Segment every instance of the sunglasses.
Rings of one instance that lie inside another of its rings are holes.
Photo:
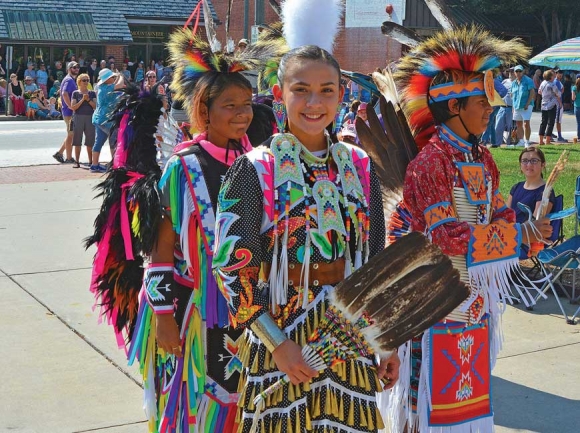
[[[541,160],[536,158],[531,158],[533,159],[523,159],[519,162],[523,165],[529,165],[527,164],[535,165],[541,162]]]
[[[89,82],[89,80],[87,79],[83,79],[79,81],[83,82]]]
[[[149,76],[146,78],[151,79],[155,79],[155,77],[153,76]]]

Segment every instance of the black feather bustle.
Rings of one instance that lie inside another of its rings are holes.
[[[138,87],[133,85],[125,88],[111,117],[115,123],[114,128],[119,130],[125,114],[129,114],[125,136],[130,138],[125,144],[127,151],[126,163],[124,167],[114,168],[110,166],[104,180],[96,186],[97,196],[103,199],[102,204],[94,223],[94,233],[84,240],[85,248],[102,243],[106,233],[110,232],[109,246],[103,271],[93,277],[92,286],[101,309],[101,314],[113,319],[116,333],[126,330],[130,339],[134,328],[138,310],[138,295],[142,284],[144,257],[150,255],[156,244],[158,229],[163,214],[157,187],[161,174],[161,170],[157,162],[157,149],[154,137],[163,105],[160,98],[153,94],[141,91]],[[134,259],[127,260],[124,241],[121,231],[121,221],[120,206],[127,206],[129,226],[137,212],[138,230],[131,230],[131,241]],[[140,178],[126,191],[126,202],[122,203],[122,186],[136,175]],[[120,136],[118,146],[123,144]]]

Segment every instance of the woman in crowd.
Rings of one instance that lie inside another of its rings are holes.
[[[579,142],[580,140],[580,74],[577,74],[575,83],[572,87],[572,93],[571,98],[573,103],[575,118],[576,116],[577,128],[577,133],[576,137]]]
[[[73,168],[80,168],[80,158],[83,135],[85,139],[84,144],[87,150],[89,164],[92,162],[92,149],[95,143],[95,127],[92,122],[92,118],[96,107],[96,93],[88,88],[90,81],[89,75],[85,73],[78,76],[76,81],[78,89],[74,91],[71,96],[71,108],[74,113],[72,121],[73,123],[73,139],[72,144],[75,151],[75,161]]]
[[[24,116],[26,112],[24,97],[24,87],[22,82],[17,79],[17,75],[13,72],[10,76],[10,82],[8,85],[8,95],[13,107],[13,114],[16,116]]]
[[[108,138],[113,155],[116,142],[116,134],[111,132],[112,122],[109,115],[116,103],[118,94],[117,91],[125,87],[124,77],[120,75],[116,75],[110,70],[105,68],[99,73],[100,79],[97,83],[98,87],[97,98],[97,104],[92,117],[92,123],[95,125],[96,137],[92,151],[92,157],[90,163],[90,171],[100,173],[107,170],[99,164],[100,153],[103,145]]]
[[[558,108],[561,104],[560,98],[561,94],[557,86],[554,82],[556,76],[553,70],[548,70],[543,73],[544,81],[540,84],[538,92],[541,96],[541,106],[542,118],[539,130],[539,145],[550,144],[554,125]]]
[[[31,93],[28,103],[27,101],[27,106],[26,115],[29,120],[33,120],[37,118],[42,119],[46,119],[47,117],[48,111],[40,101],[39,98],[39,93],[40,89]]]
[[[144,64],[143,60],[142,62],[141,60],[138,64],[134,74],[134,82],[140,85],[143,81],[145,77]]]
[[[226,369],[229,362],[236,362],[238,341],[242,332],[223,329],[229,324],[226,301],[219,293],[211,269],[215,215],[219,190],[225,173],[236,157],[252,149],[246,133],[253,117],[251,84],[239,71],[244,68],[228,55],[212,54],[208,45],[186,28],[173,34],[169,43],[172,61],[177,66],[172,86],[176,98],[184,103],[191,125],[199,132],[193,139],[178,146],[176,153],[167,163],[159,187],[164,214],[157,237],[157,246],[146,269],[139,317],[131,347],[138,347],[137,353],[130,351],[130,362],[137,358],[142,367],[152,365],[154,370],[144,370],[146,399],[156,404],[148,413],[150,432],[198,431],[231,433],[236,431],[236,409],[239,368]],[[155,280],[166,287],[171,296],[157,296]],[[214,62],[203,63],[208,58],[219,59]],[[195,59],[204,59],[199,65]],[[150,91],[158,93],[153,86]]]
[[[157,81],[157,79],[156,72],[152,71],[147,71],[143,85],[144,90],[151,92]]]
[[[340,68],[333,56],[319,46],[309,45],[292,49],[281,59],[277,75],[279,83],[273,87],[273,95],[288,119],[278,125],[285,133],[275,135],[261,147],[237,159],[226,175],[219,198],[213,266],[223,294],[227,300],[234,326],[247,329],[243,347],[244,377],[240,384],[241,432],[251,431],[254,415],[258,431],[334,431],[367,432],[383,428],[383,421],[377,410],[375,392],[383,390],[379,379],[385,376],[394,381],[398,375],[398,359],[381,359],[379,367],[373,359],[361,357],[347,361],[344,369],[331,368],[319,373],[307,364],[296,341],[303,343],[329,305],[328,297],[334,286],[385,247],[385,226],[379,186],[372,163],[362,149],[339,142],[327,130],[333,122],[344,91],[340,84]],[[279,398],[268,398],[261,414],[255,414],[254,397],[287,373],[292,383],[284,386]],[[391,361],[395,367],[387,373]]]
[[[511,189],[506,205],[515,211],[517,223],[523,223],[528,221],[529,214],[518,206],[518,202],[524,204],[530,208],[535,216],[540,206],[545,186],[545,181],[543,177],[546,167],[546,162],[544,154],[541,149],[534,147],[530,147],[523,150],[519,156],[520,170],[525,175],[525,180],[514,185]],[[553,189],[550,196],[550,202],[547,208],[547,213],[551,211],[555,198]],[[520,253],[520,258],[527,258],[528,253],[528,249],[527,245],[522,245],[522,250]]]

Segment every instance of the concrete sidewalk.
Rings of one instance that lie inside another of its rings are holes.
[[[0,432],[34,432],[61,433],[80,432],[127,433],[147,431],[142,405],[142,392],[138,371],[127,367],[123,351],[117,349],[112,330],[106,326],[97,324],[97,314],[91,310],[93,300],[88,288],[93,250],[85,252],[81,245],[82,239],[89,234],[100,203],[92,200],[94,187],[99,179],[83,177],[66,166],[34,167],[0,169],[0,196],[4,205],[0,210],[0,315],[0,356],[6,368],[0,395]],[[552,298],[541,302],[533,312],[510,307],[504,317],[505,346],[494,371],[494,389],[497,432],[575,433],[580,431],[580,325],[568,326],[559,313],[556,303]],[[572,313],[577,307],[564,302],[565,307]]]

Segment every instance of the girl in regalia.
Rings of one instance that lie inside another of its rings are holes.
[[[130,359],[138,359],[144,375],[146,400],[151,406],[146,408],[151,431],[188,432],[194,427],[200,431],[231,432],[236,430],[237,384],[241,369],[238,357],[240,331],[223,329],[229,325],[226,303],[218,290],[211,271],[211,259],[214,241],[215,212],[222,178],[236,157],[252,149],[246,133],[253,116],[251,83],[239,72],[242,68],[233,58],[212,53],[210,48],[188,29],[173,34],[169,45],[172,61],[176,66],[174,84],[175,98],[182,100],[195,129],[201,132],[188,142],[180,143],[167,163],[158,186],[164,214],[160,224],[157,243],[145,272],[139,321],[131,346]]]
[[[375,432],[385,426],[377,408],[375,393],[382,391],[381,378],[389,378],[392,386],[398,375],[398,358],[395,354],[378,362],[372,357],[357,357],[318,373],[305,362],[300,350],[325,313],[334,286],[385,247],[385,230],[379,183],[368,155],[358,147],[337,141],[331,130],[343,97],[339,64],[328,51],[316,45],[301,46],[292,35],[286,17],[284,32],[290,51],[283,56],[275,73],[277,81],[272,90],[279,132],[259,147],[237,159],[228,171],[219,195],[213,267],[223,295],[228,301],[232,324],[246,330],[240,353],[244,368],[240,383],[239,418],[240,432]],[[257,410],[253,398],[287,374],[291,382],[266,399],[264,406]],[[334,33],[326,32],[325,48],[331,49]],[[316,20],[320,15],[301,11],[300,16]],[[293,16],[288,9],[283,9],[283,17]],[[304,28],[310,28],[308,23],[300,22]]]

